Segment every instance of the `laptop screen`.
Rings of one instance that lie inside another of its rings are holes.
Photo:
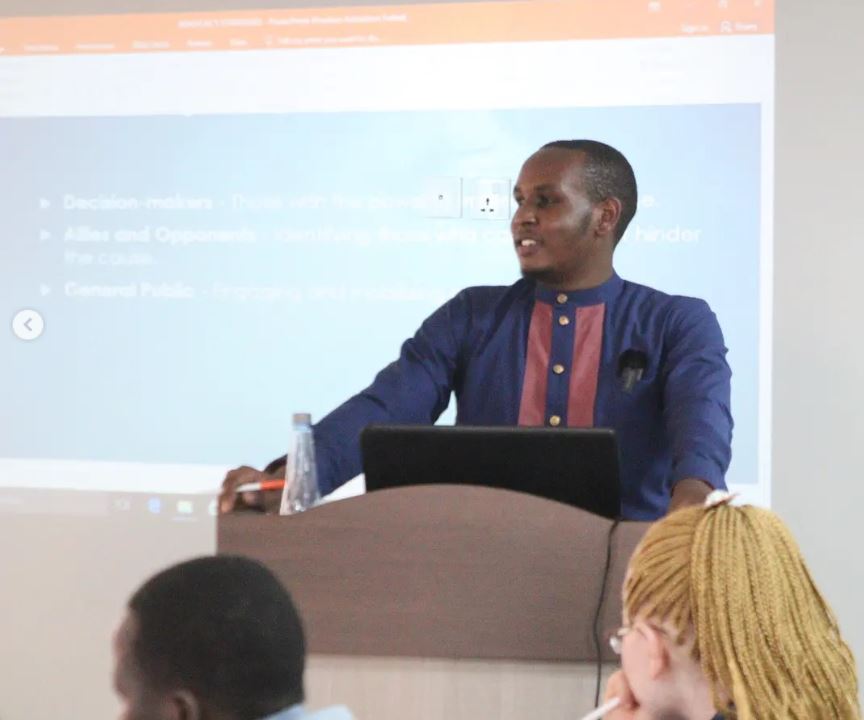
[[[360,434],[367,491],[420,484],[463,484],[489,486],[528,493],[575,506],[608,518],[620,517],[620,494],[617,441],[613,429],[603,429],[448,426],[370,425]]]

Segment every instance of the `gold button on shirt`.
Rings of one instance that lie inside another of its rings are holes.
[[[563,365],[559,364],[555,364],[552,368],[553,374],[554,372],[557,376],[563,373],[565,369]]]
[[[549,423],[551,426],[556,427],[560,425],[561,421],[561,420],[560,416],[554,415],[552,415],[549,419]]]
[[[564,326],[568,325],[570,322],[570,320],[568,316],[559,316],[558,321],[559,325]]]

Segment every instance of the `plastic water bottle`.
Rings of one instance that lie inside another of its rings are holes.
[[[286,481],[283,491],[280,507],[280,515],[288,515],[304,511],[315,505],[321,499],[318,487],[313,434],[310,413],[297,413],[292,416],[293,436],[293,449],[289,455],[286,470]]]

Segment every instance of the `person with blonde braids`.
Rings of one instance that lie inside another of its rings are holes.
[[[620,705],[605,716],[609,720],[708,720],[714,716],[742,720],[861,720],[856,669],[851,651],[842,638],[834,615],[815,585],[791,533],[774,512],[752,506],[731,506],[728,495],[703,506],[678,510],[651,526],[631,558],[623,591],[624,625],[612,638],[612,647],[621,654],[622,668],[610,678],[605,696],[620,698]]]

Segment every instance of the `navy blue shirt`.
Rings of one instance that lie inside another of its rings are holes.
[[[509,287],[467,288],[432,314],[402,347],[399,358],[381,371],[369,387],[340,406],[314,427],[321,492],[328,493],[362,471],[358,434],[369,423],[433,423],[456,395],[458,424],[581,426],[612,427],[617,433],[621,458],[622,517],[649,521],[666,513],[673,484],[684,478],[700,478],[716,488],[725,488],[724,476],[731,456],[730,376],[723,336],[715,316],[703,300],[671,295],[612,276],[605,284],[585,291],[555,292],[524,279]],[[620,366],[624,352],[640,359],[628,382],[622,377]]]

